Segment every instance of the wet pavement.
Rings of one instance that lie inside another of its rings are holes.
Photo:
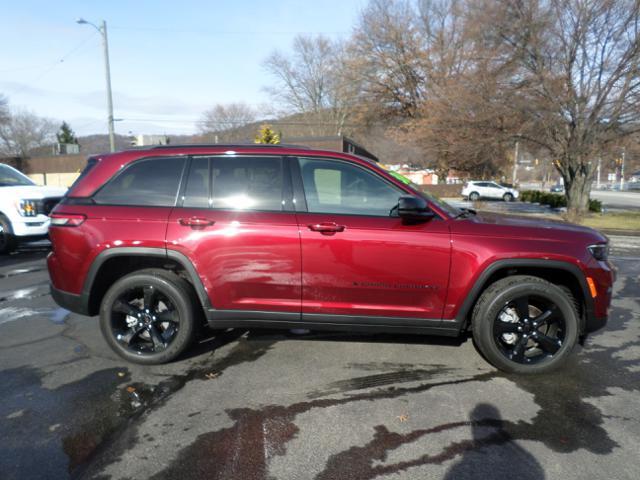
[[[507,376],[490,367],[476,352],[470,340],[396,335],[363,335],[332,333],[294,335],[287,332],[230,330],[200,341],[182,360],[163,366],[147,367],[128,364],[110,351],[100,336],[96,318],[81,317],[58,308],[49,296],[44,247],[29,248],[0,260],[0,479],[52,478],[257,479],[490,478],[592,478],[637,479],[640,475],[640,245],[624,237],[614,241],[614,261],[620,270],[609,326],[578,347],[565,368],[555,373],[536,377]]]

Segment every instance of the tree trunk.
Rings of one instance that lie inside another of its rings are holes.
[[[590,176],[585,173],[582,169],[578,169],[572,177],[563,175],[565,184],[565,193],[567,200],[567,216],[570,221],[577,221],[587,213],[591,183]]]

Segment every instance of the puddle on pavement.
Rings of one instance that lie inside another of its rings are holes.
[[[66,317],[71,313],[67,310],[62,308],[41,308],[15,307],[8,307],[0,308],[0,325],[20,320],[26,318],[41,316],[45,317],[54,323],[60,325],[64,324]]]
[[[248,339],[243,330],[225,332],[209,340],[201,349],[212,350],[232,342],[237,342],[226,355],[194,366],[183,374],[171,376],[154,385],[131,381],[130,372],[125,368],[113,368],[97,371],[80,380],[49,389],[42,387],[43,371],[29,367],[0,371],[0,420],[0,437],[7,446],[0,458],[0,470],[10,478],[65,478],[70,474],[79,474],[90,460],[101,452],[114,453],[108,446],[119,437],[118,433],[136,431],[132,422],[143,413],[162,404],[172,394],[184,387],[187,382],[196,379],[218,378],[229,367],[256,360],[266,353],[278,339],[249,335]],[[58,308],[54,318],[62,319],[69,312]]]
[[[593,454],[607,455],[620,445],[607,432],[604,413],[588,400],[609,396],[611,387],[636,393],[640,388],[640,371],[632,368],[638,364],[636,359],[625,360],[618,357],[621,349],[640,345],[638,338],[632,336],[622,346],[604,347],[591,340],[584,349],[577,348],[565,368],[553,373],[533,377],[509,375],[494,371],[458,380],[437,382],[444,372],[441,367],[430,369],[424,366],[412,373],[410,369],[390,366],[391,372],[337,381],[311,393],[310,400],[289,405],[270,405],[257,409],[235,409],[225,411],[234,422],[230,427],[199,435],[192,444],[182,449],[173,463],[154,477],[158,479],[179,477],[183,480],[199,478],[204,471],[211,478],[269,478],[269,462],[273,455],[285,455],[287,444],[300,433],[295,421],[297,416],[312,409],[333,407],[359,401],[372,401],[392,398],[468,382],[485,382],[497,378],[506,378],[519,388],[532,394],[539,410],[531,421],[500,419],[473,419],[400,434],[391,432],[383,425],[377,425],[372,439],[364,445],[355,445],[330,457],[323,472],[316,478],[335,479],[369,479],[383,474],[400,473],[409,467],[437,463],[460,457],[446,478],[455,478],[455,473],[475,465],[474,452],[479,449],[498,448],[513,451],[514,457],[533,458],[512,440],[528,440],[541,443],[555,452],[570,453],[582,449]],[[394,464],[380,465],[393,451],[405,445],[418,441],[430,433],[472,425],[483,425],[491,428],[484,439],[460,440],[443,445],[439,454],[425,455]],[[627,324],[634,318],[630,310],[613,307],[606,333],[625,330]],[[623,291],[638,293],[636,280],[630,278]],[[432,382],[410,386],[392,385],[395,378],[399,383],[428,380]],[[364,368],[372,371],[384,369],[381,363]],[[348,395],[338,398],[317,398],[337,393]],[[540,468],[528,472],[544,473]],[[543,478],[525,475],[521,478]],[[373,388],[362,393],[361,388]]]
[[[0,274],[0,278],[7,278],[15,276],[38,272],[45,271],[47,270],[46,266],[34,266],[30,267],[14,269],[2,274]]]
[[[267,478],[270,458],[286,454],[287,444],[300,433],[295,421],[297,416],[312,409],[321,409],[364,401],[368,402],[426,392],[431,389],[472,382],[486,382],[496,378],[506,378],[523,390],[532,394],[540,409],[531,421],[512,421],[508,419],[474,419],[444,424],[401,434],[391,432],[383,425],[376,426],[370,440],[362,445],[355,445],[331,456],[320,478],[369,478],[350,474],[356,464],[364,472],[377,472],[371,468],[397,448],[418,441],[431,433],[480,424],[493,429],[483,442],[464,440],[442,445],[441,453],[385,466],[385,473],[400,473],[408,467],[465,457],[473,449],[514,444],[511,440],[529,440],[539,442],[556,452],[567,453],[581,449],[604,456],[618,446],[605,429],[603,413],[586,399],[608,396],[610,387],[636,392],[640,387],[640,372],[629,369],[638,361],[618,358],[621,346],[609,347],[588,343],[583,351],[575,352],[567,367],[555,373],[534,377],[509,376],[493,371],[451,380],[440,380],[443,375],[453,373],[438,365],[422,365],[412,370],[409,365],[377,364],[353,366],[358,372],[369,371],[373,374],[330,383],[310,393],[308,400],[288,405],[268,405],[258,409],[247,408],[227,410],[226,414],[235,422],[230,427],[199,435],[193,443],[180,451],[175,461],[159,473],[155,478],[201,478],[203,471],[211,478]],[[142,439],[137,439],[135,420],[142,413],[159,406],[191,380],[216,378],[232,366],[255,361],[264,355],[283,336],[252,334],[243,337],[243,332],[229,331],[216,337],[213,345],[203,346],[205,352],[232,342],[237,342],[224,357],[198,365],[181,375],[172,376],[156,385],[131,382],[128,373],[113,369],[97,372],[83,380],[52,390],[41,389],[36,373],[25,370],[14,373],[19,377],[35,376],[34,386],[16,389],[21,395],[36,399],[41,411],[35,416],[29,403],[23,414],[10,419],[8,432],[0,432],[16,450],[31,438],[47,438],[41,418],[49,418],[61,427],[49,433],[58,442],[44,453],[56,458],[55,465],[63,464],[70,471],[97,474]],[[608,332],[622,331],[633,316],[630,310],[613,308]],[[24,403],[0,398],[0,419],[25,407]],[[28,446],[15,454],[36,459],[41,455]],[[54,404],[72,406],[61,413],[54,409]],[[638,338],[630,338],[623,347],[640,344]],[[63,447],[65,462],[60,459],[60,443]],[[0,372],[0,380],[4,385],[6,372]]]

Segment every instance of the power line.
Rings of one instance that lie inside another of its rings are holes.
[[[351,32],[343,31],[268,31],[260,30],[256,31],[240,30],[236,31],[232,30],[222,30],[202,29],[184,28],[158,27],[119,26],[110,26],[110,29],[144,31],[170,32],[173,33],[200,33],[210,35],[294,35],[298,34],[317,35],[341,35],[348,34]]]
[[[93,37],[95,36],[97,32],[92,32],[89,36],[85,38],[79,43],[57,60],[53,63],[48,65],[43,71],[32,80],[27,83],[35,83],[41,79],[59,65],[64,62],[67,58],[75,53],[83,46]],[[19,94],[28,89],[31,85],[25,84],[22,88],[12,94],[16,95]]]

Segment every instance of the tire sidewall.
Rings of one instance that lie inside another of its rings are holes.
[[[473,328],[473,336],[481,351],[492,364],[504,371],[516,373],[541,373],[557,368],[572,351],[577,341],[578,335],[578,317],[572,302],[560,288],[552,284],[520,283],[509,287],[499,292],[478,311]],[[565,327],[565,336],[562,347],[553,357],[532,365],[521,364],[508,360],[500,351],[493,338],[493,328],[498,314],[505,304],[523,294],[542,297],[554,303],[559,309],[564,317]]]
[[[11,223],[7,217],[3,214],[0,214],[0,223],[4,230],[4,242],[0,244],[0,254],[6,254],[10,253],[15,250],[16,244],[16,239],[14,235]]]
[[[181,287],[179,282],[171,280],[162,276],[145,273],[131,274],[115,282],[109,289],[103,298],[100,308],[100,327],[104,338],[111,348],[122,357],[132,362],[142,364],[156,364],[165,363],[178,357],[189,345],[194,335],[194,329],[195,317],[190,295]],[[111,308],[116,299],[126,290],[144,285],[151,285],[169,298],[177,310],[180,318],[179,328],[177,335],[166,349],[158,353],[143,355],[138,354],[125,348],[114,338],[111,328]],[[180,279],[176,275],[176,281]]]

